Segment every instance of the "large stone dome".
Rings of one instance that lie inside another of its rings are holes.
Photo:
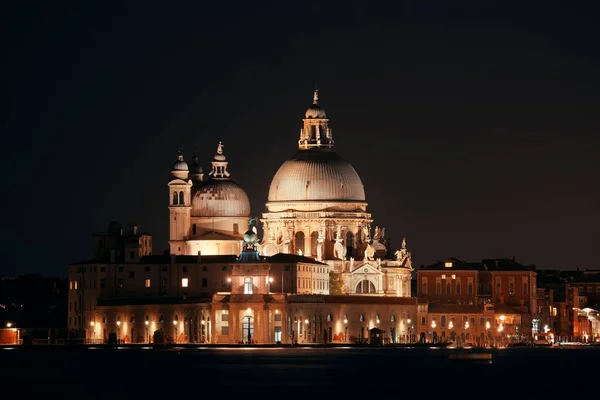
[[[211,179],[196,190],[192,199],[192,217],[250,217],[250,204],[248,196],[242,188],[234,182],[230,180]]]
[[[352,201],[365,202],[365,196],[364,187],[359,176],[350,163],[332,151],[321,149],[300,150],[292,159],[284,162],[275,175],[269,188],[268,202],[322,201]]]

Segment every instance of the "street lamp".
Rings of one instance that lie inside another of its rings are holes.
[[[6,326],[7,328],[11,328],[13,325],[13,323],[11,322],[6,322]]]

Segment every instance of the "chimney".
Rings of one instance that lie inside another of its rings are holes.
[[[202,251],[198,250],[197,257],[197,262],[200,263],[201,263],[202,258],[201,256],[201,252]]]

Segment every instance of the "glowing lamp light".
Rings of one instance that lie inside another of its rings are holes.
[[[203,325],[205,325],[206,322],[204,321],[206,320],[202,320],[201,323]]]
[[[232,280],[231,277],[228,277],[227,280],[228,283],[231,283]]]
[[[436,322],[434,321],[436,320],[432,321],[431,326],[433,328],[437,327],[436,326]]]
[[[407,323],[410,324],[411,324],[411,319],[409,319],[411,318],[407,319]]]
[[[309,322],[308,318],[307,320],[306,318],[304,322],[306,323],[304,324],[306,324],[310,323]]]
[[[173,320],[173,325],[176,325],[177,324],[177,320]]]
[[[149,321],[147,320],[145,320],[145,325],[149,325]]]
[[[116,323],[119,327],[121,325],[121,321],[117,321]]]
[[[506,316],[502,315],[501,314],[500,319],[502,322],[505,321],[505,317]]]
[[[246,312],[247,314],[251,314],[252,313],[252,309],[251,308],[247,308]]]
[[[469,329],[469,322],[467,322],[469,321],[465,322],[465,329]]]
[[[451,320],[448,325],[448,328],[451,329],[453,328],[453,323]]]
[[[273,282],[273,278],[271,277],[269,277],[268,280],[269,283],[272,283]]]
[[[348,321],[346,318],[343,320],[346,325],[348,323]]]
[[[7,322],[6,325],[7,328],[11,328],[13,326],[12,322]]]
[[[94,321],[90,321],[90,326],[94,326],[95,324],[95,322]]]
[[[485,325],[486,330],[487,329],[490,329],[490,323],[488,320]]]

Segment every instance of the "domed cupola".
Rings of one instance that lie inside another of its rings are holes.
[[[300,133],[300,138],[298,142],[300,150],[313,149],[317,148],[322,149],[331,149],[334,143],[331,130],[328,127],[328,120],[325,111],[318,103],[318,89],[315,89],[313,95],[313,104],[305,111],[304,125]]]
[[[313,104],[306,110],[305,114],[305,118],[308,119],[327,119],[325,111],[322,107],[318,105],[318,89],[315,89],[314,93],[313,94]]]
[[[173,165],[172,166],[171,170],[171,174],[177,178],[183,179],[187,179],[189,170],[188,165],[185,161],[181,149],[178,153],[177,159]]]
[[[192,158],[192,162],[189,166],[189,178],[196,183],[201,183],[203,180],[203,169],[201,165],[199,163],[198,158],[196,154],[194,154]]]
[[[228,163],[223,152],[223,145],[220,141],[217,148],[217,153],[214,157],[212,163],[212,169],[209,175],[209,180],[199,186],[195,192],[192,201],[192,217],[250,217],[250,204],[248,196],[242,188],[236,183],[230,179],[230,174],[227,170]]]

